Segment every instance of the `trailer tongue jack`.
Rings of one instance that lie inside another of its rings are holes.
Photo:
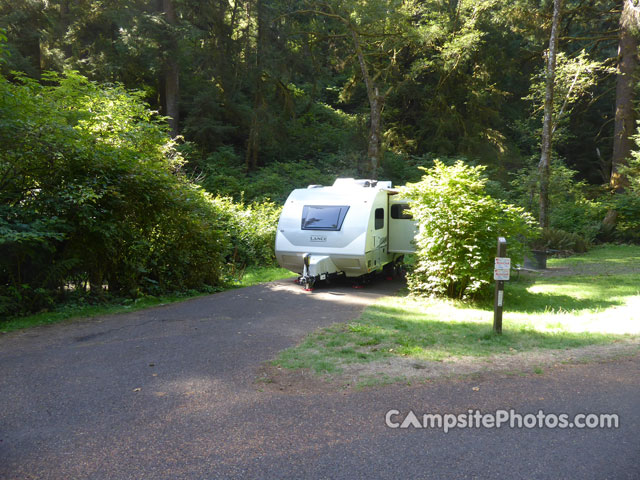
[[[298,283],[304,287],[308,291],[312,291],[314,286],[317,281],[327,280],[332,277],[343,275],[333,263],[328,255],[319,255],[305,254],[303,257],[303,270],[301,275],[298,279]]]
[[[299,283],[304,287],[306,291],[312,291],[315,283],[315,277],[311,276],[309,273],[310,258],[311,256],[310,254],[306,254],[303,258],[303,273],[299,279]]]

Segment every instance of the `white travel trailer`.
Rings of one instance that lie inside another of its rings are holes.
[[[406,210],[410,207],[406,201],[399,198],[390,181],[358,180],[351,178],[338,178],[332,186],[311,185],[306,189],[296,189],[289,196],[283,208],[278,225],[275,246],[276,257],[280,266],[299,274],[300,283],[310,289],[316,281],[335,275],[344,275],[348,277],[359,277],[387,268],[392,268],[402,261],[403,254],[415,252],[413,241],[416,231],[416,224]]]

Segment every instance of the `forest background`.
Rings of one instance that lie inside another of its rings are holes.
[[[0,314],[13,315],[49,308],[74,289],[126,296],[219,286],[231,269],[272,261],[272,237],[279,205],[291,190],[311,184],[331,184],[337,176],[389,179],[398,184],[417,181],[436,160],[485,167],[489,194],[539,215],[539,165],[545,96],[546,68],[554,2],[526,0],[349,0],[339,1],[257,0],[217,1],[173,0],[0,0],[2,115],[0,127],[0,184],[2,188],[0,231]],[[638,31],[638,7],[635,1],[565,0],[561,6],[554,83],[549,227],[538,241],[543,248],[581,251],[594,242],[640,240],[640,184],[636,122]]]

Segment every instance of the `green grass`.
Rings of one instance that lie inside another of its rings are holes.
[[[601,245],[594,248],[585,254],[563,258],[552,258],[548,260],[548,268],[570,268],[577,274],[587,271],[593,271],[595,266],[599,275],[613,274],[618,273],[622,270],[630,270],[640,273],[640,247],[636,245]]]
[[[94,305],[71,304],[62,306],[53,311],[49,311],[27,316],[11,318],[0,323],[0,332],[3,333],[42,325],[46,325],[79,318],[88,318],[102,315],[123,313],[135,311],[155,306],[178,302],[198,296],[204,295],[207,293],[197,293],[199,294],[166,296],[161,297],[149,296],[142,297],[134,300],[128,299],[117,302]]]
[[[282,352],[274,362],[288,368],[310,368],[318,372],[339,372],[343,364],[374,361],[396,356],[410,357],[420,360],[441,361],[455,357],[484,357],[494,354],[508,354],[536,349],[563,349],[616,342],[640,336],[640,272],[613,274],[614,270],[625,272],[637,267],[640,261],[640,247],[607,246],[597,248],[583,256],[552,260],[551,266],[573,268],[577,265],[578,275],[532,276],[522,275],[519,279],[508,282],[505,288],[503,335],[495,335],[492,330],[493,302],[469,302],[401,296],[383,299],[366,309],[360,318],[348,324],[337,324],[313,333],[300,345]]]
[[[244,287],[281,279],[293,277],[298,275],[288,270],[276,267],[250,267],[244,271],[243,276],[235,282],[235,286]]]
[[[130,312],[161,305],[178,302],[208,294],[213,292],[199,292],[193,291],[182,294],[157,297],[153,296],[146,296],[134,299],[115,300],[111,302],[95,305],[89,305],[81,303],[69,304],[57,307],[54,311],[43,312],[33,315],[8,319],[0,322],[0,333],[6,333],[12,331],[43,325],[58,323],[63,321],[109,314],[116,314]],[[296,275],[286,270],[274,267],[251,267],[245,271],[241,279],[235,281],[230,287],[246,287],[283,278],[287,278]]]

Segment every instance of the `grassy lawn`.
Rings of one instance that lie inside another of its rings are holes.
[[[298,275],[290,271],[276,267],[251,267],[244,271],[243,276],[236,283],[237,286],[242,287],[250,286],[258,284],[291,277],[295,277]]]
[[[54,311],[44,312],[29,316],[12,318],[4,321],[0,320],[0,333],[6,333],[12,331],[36,326],[56,323],[67,320],[79,318],[87,318],[100,315],[130,312],[155,306],[169,304],[212,293],[213,292],[188,292],[183,294],[157,297],[153,296],[145,296],[134,300],[128,299],[95,305],[89,305],[85,303],[78,303],[61,306]],[[242,276],[233,283],[230,288],[250,286],[283,278],[287,278],[296,275],[290,271],[275,267],[251,267],[244,271]]]
[[[319,372],[339,372],[342,365],[355,362],[368,362],[394,356],[410,357],[421,360],[441,361],[464,356],[485,357],[494,354],[514,353],[536,349],[564,349],[640,338],[640,246],[602,246],[594,249],[585,255],[549,261],[550,271],[544,274],[523,274],[506,284],[502,336],[492,333],[493,301],[475,302],[415,298],[404,295],[383,299],[367,309],[360,318],[348,324],[338,324],[318,331],[307,337],[302,344],[281,353],[275,363],[288,368],[311,368]]]
[[[571,268],[575,274],[587,272],[592,273],[595,268],[600,275],[613,274],[619,273],[622,271],[632,271],[636,273],[640,273],[640,246],[634,245],[606,245],[596,247],[584,254],[565,258],[549,259],[548,263],[548,267],[553,268]]]
[[[7,333],[13,331],[42,325],[46,325],[79,318],[88,318],[101,315],[131,312],[155,306],[167,304],[181,301],[197,296],[204,295],[204,293],[195,293],[190,295],[181,295],[156,297],[154,296],[145,296],[134,300],[128,299],[103,303],[95,305],[91,305],[80,303],[73,303],[57,307],[55,310],[43,312],[28,316],[11,318],[0,322],[0,333]]]

